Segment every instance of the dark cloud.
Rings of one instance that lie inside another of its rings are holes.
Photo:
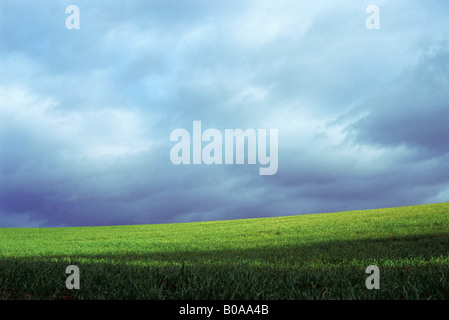
[[[444,48],[423,57],[419,64],[411,70],[407,71],[389,86],[372,97],[363,107],[369,114],[348,127],[347,131],[351,133],[356,142],[374,144],[387,147],[404,145],[413,148],[418,148],[430,156],[440,156],[449,152],[449,134],[447,130],[449,123],[449,50]]]
[[[65,7],[72,2],[25,2],[7,1],[0,4],[0,214],[0,227],[108,225],[180,222],[263,217],[448,201],[449,177],[444,168],[448,158],[448,57],[445,2],[419,3],[378,1],[381,11],[381,30],[371,31],[365,28],[365,9],[370,1],[343,1],[332,5],[327,1],[316,1],[312,4],[296,1],[163,1],[111,1],[106,4],[80,0],[81,30],[65,29]],[[193,120],[201,120],[203,129],[279,129],[279,169],[275,176],[259,176],[259,165],[172,165],[169,156],[174,143],[168,140],[173,129],[183,128],[191,132]]]

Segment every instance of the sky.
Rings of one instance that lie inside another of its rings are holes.
[[[44,1],[0,0],[0,227],[55,227],[173,223],[281,216],[447,202],[449,197],[449,32],[447,20],[449,4],[446,0],[417,1],[345,0],[334,1],[200,0]],[[210,128],[224,133],[226,129],[278,129],[278,171],[272,175],[259,175],[259,164],[173,164],[169,154],[176,142],[169,140],[173,130],[180,128],[192,133],[194,121],[201,121],[203,130]],[[379,7],[379,29],[367,28],[366,21],[372,15],[365,10],[371,5]],[[79,8],[79,28],[67,29],[66,20],[75,21],[65,9],[72,4]]]

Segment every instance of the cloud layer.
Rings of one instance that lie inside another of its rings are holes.
[[[411,4],[407,1],[340,1],[334,4],[323,1],[174,1],[160,1],[60,2],[47,1],[29,2],[5,1],[0,4],[0,193],[0,227],[25,227],[103,225],[180,222],[289,215],[449,201],[449,172],[446,168],[449,158],[449,37],[445,12],[449,7],[445,0]],[[179,127],[191,131],[194,120],[200,120],[204,129],[279,129],[279,169],[275,176],[258,176],[259,165],[173,165],[170,160],[170,133]],[[369,30],[365,28],[366,7],[373,4],[380,8],[381,30]],[[67,30],[65,8],[72,3],[80,7],[80,30]]]

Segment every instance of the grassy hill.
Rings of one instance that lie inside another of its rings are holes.
[[[174,224],[97,227],[51,228],[0,228],[0,299],[449,299],[449,203],[372,210],[243,220]],[[74,263],[80,268],[81,290],[67,290],[65,268]],[[380,270],[380,290],[367,290],[365,268],[370,265],[377,265]]]

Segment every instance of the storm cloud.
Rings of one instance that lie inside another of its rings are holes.
[[[166,223],[279,216],[449,201],[449,172],[446,168],[449,158],[449,34],[447,28],[447,0],[422,3],[403,1],[298,1],[165,1],[38,1],[1,1],[0,11],[0,227],[38,227]],[[173,165],[170,160],[170,133],[179,127],[191,131],[193,121],[201,121],[204,129],[279,129],[279,168],[274,176],[259,176],[259,165]],[[80,10],[80,30],[67,30],[65,8],[76,4]],[[368,5],[377,5],[380,10],[380,30],[368,30],[365,25]]]

